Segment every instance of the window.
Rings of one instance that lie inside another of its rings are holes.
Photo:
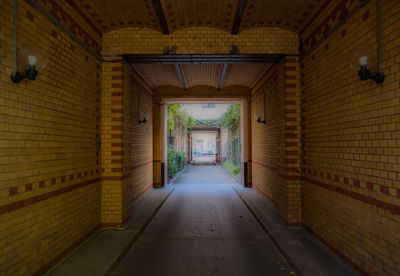
[[[202,108],[215,108],[215,104],[202,104]]]

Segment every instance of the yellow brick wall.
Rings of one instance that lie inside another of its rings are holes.
[[[273,65],[252,92],[251,122],[252,156],[252,183],[253,187],[269,198],[276,206],[282,219],[289,225],[298,225],[301,221],[300,153],[300,121],[300,107],[299,66],[297,57],[287,57],[277,65]],[[256,115],[264,113],[264,100],[266,113],[266,124],[257,123]]]
[[[386,77],[385,81],[381,86],[372,81],[361,82],[356,73],[349,67],[353,55],[358,49],[366,48],[377,49],[376,28],[376,1],[372,0],[339,26],[341,15],[349,15],[362,1],[333,1],[300,37],[304,43],[304,58],[301,64],[303,68],[303,119],[304,143],[302,194],[302,208],[303,224],[345,260],[360,271],[373,275],[397,275],[400,270],[400,246],[399,242],[400,224],[400,141],[399,90],[400,36],[400,2],[395,0],[382,1],[383,71]],[[321,40],[324,34],[329,36],[326,40]],[[332,29],[333,33],[324,33]]]
[[[119,54],[162,54],[165,47],[177,46],[176,54],[225,54],[229,53],[233,44],[237,46],[241,54],[298,54],[298,35],[287,30],[276,28],[257,28],[241,32],[237,35],[233,35],[227,32],[218,29],[203,27],[196,28],[188,28],[174,32],[170,35],[164,35],[159,32],[148,29],[132,28],[122,29],[108,32],[103,35],[103,47],[102,54],[116,55]]]
[[[279,210],[284,207],[279,205],[284,202],[285,193],[284,188],[285,184],[285,180],[279,177],[279,171],[283,164],[283,157],[282,153],[283,149],[282,141],[282,137],[284,122],[282,115],[284,111],[284,81],[283,77],[284,67],[284,63],[277,65],[273,65],[262,81],[261,85],[254,90],[252,94],[251,110],[252,112],[251,118],[252,140],[252,186],[270,199]],[[264,101],[265,99],[266,124],[257,123],[256,115],[264,113]],[[267,86],[272,88],[267,90]]]
[[[13,21],[12,1],[1,1],[0,6],[0,160],[0,275],[21,275],[40,274],[58,261],[99,228],[100,222],[100,179],[99,162],[100,158],[97,146],[99,134],[99,61],[91,54],[24,1],[18,0],[18,49],[25,45],[40,48],[45,56],[47,64],[46,68],[40,72],[35,81],[24,80],[18,84],[11,83],[10,76],[13,69]],[[68,18],[64,16],[59,20],[69,19],[69,24],[81,25],[88,31],[77,36],[85,42],[84,35],[90,36],[93,40],[86,39],[93,49],[101,39],[100,35],[95,33],[69,4],[51,1],[47,1],[45,6],[48,11],[68,14]]]
[[[140,98],[140,107],[142,112],[152,113],[152,92],[133,70],[126,64],[119,60],[106,59],[102,66],[102,174],[102,226],[122,226],[130,216],[130,206],[133,200],[152,186],[152,157],[153,153],[151,116],[149,123],[138,125],[138,94]],[[138,89],[146,95],[139,94]]]
[[[148,118],[148,122],[140,124],[138,122],[140,115],[140,120],[143,120],[142,113],[146,112],[152,116],[152,92],[143,82],[140,82],[139,76],[132,71],[128,66],[124,64],[123,91],[123,143],[122,147],[123,151],[123,200],[124,220],[130,215],[130,208],[131,203],[151,187],[153,183],[153,168],[152,117]],[[139,114],[138,111],[138,100],[139,102]]]

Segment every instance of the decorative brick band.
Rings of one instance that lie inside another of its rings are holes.
[[[0,215],[14,211],[31,205],[45,200],[51,198],[55,197],[62,194],[78,189],[86,186],[100,182],[100,178],[96,178],[90,180],[79,183],[62,188],[61,189],[49,192],[36,196],[30,198],[15,202],[2,206],[0,206]]]
[[[67,179],[72,180],[81,178],[82,176],[86,176],[85,177],[90,175],[99,174],[99,170],[97,169],[95,170],[89,170],[82,172],[77,173],[49,179],[39,181],[38,184],[39,189],[55,185],[59,183],[65,183]],[[33,190],[33,185],[32,183],[28,183],[28,184],[10,187],[9,188],[9,196],[12,196],[20,194],[24,192],[31,191]],[[26,188],[22,191],[18,192],[18,187],[22,187],[23,186]]]
[[[339,28],[344,25],[345,22],[371,1],[369,0],[357,0],[359,1],[351,0],[342,0],[336,7],[322,22],[304,41],[303,57],[306,56],[315,49],[315,47],[323,43],[327,37],[329,37],[333,33]],[[324,6],[327,7],[328,5]]]
[[[263,163],[259,161],[253,160],[252,159],[252,163],[256,164],[263,167],[273,171],[277,172],[280,170],[276,167],[274,167]]]
[[[102,36],[102,32],[95,26],[87,16],[83,13],[79,7],[77,7],[75,3],[71,0],[67,0],[67,3],[83,18],[89,26],[91,26],[94,31],[100,36]]]
[[[303,174],[307,174],[317,176],[328,179],[329,180],[333,180],[339,183],[341,183],[349,185],[353,185],[359,188],[361,188],[361,181],[356,179],[349,179],[349,178],[337,175],[336,174],[334,175],[330,173],[319,172],[315,170],[307,169],[303,168],[302,170]],[[378,186],[380,192],[387,195],[391,195],[400,198],[400,189],[398,188],[394,188],[371,183],[372,182],[365,182],[365,186],[368,190],[373,191],[374,191],[374,186]]]
[[[334,186],[326,183],[303,176],[302,180],[306,181],[311,184],[319,186],[324,188],[341,194],[364,202],[390,211],[396,214],[400,214],[400,206],[390,203],[375,199],[375,198],[344,189],[339,187]]]
[[[95,53],[97,53],[98,47],[98,42],[89,35],[83,27],[79,25],[77,21],[75,21],[69,13],[65,10],[54,0],[39,0],[44,4],[45,4],[51,15],[56,20],[60,22],[63,21],[64,26],[70,26],[65,28],[74,35],[82,38],[82,42],[90,49]],[[38,5],[34,0],[28,2]],[[96,34],[98,32],[95,30]]]
[[[153,163],[153,160],[149,160],[151,161],[148,161],[141,163],[137,165],[135,165],[129,168],[132,170],[148,165]]]

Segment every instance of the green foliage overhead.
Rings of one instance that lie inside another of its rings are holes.
[[[195,125],[210,126],[220,127],[222,126],[231,129],[239,129],[240,125],[240,105],[238,104],[232,104],[225,113],[222,114],[219,118],[215,119],[194,119],[194,121]]]
[[[195,125],[208,126],[219,126],[217,127],[221,126],[221,123],[219,119],[194,119],[194,121]]]
[[[188,116],[187,121],[187,126],[189,127],[193,127],[195,124],[195,120],[192,116]]]
[[[240,126],[240,105],[238,104],[232,104],[225,113],[220,116],[219,120],[222,126],[223,126],[229,129],[238,129]]]

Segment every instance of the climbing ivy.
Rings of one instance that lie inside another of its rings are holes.
[[[168,118],[168,130],[172,130],[175,128],[176,124],[177,115],[181,109],[181,105],[179,104],[171,104],[167,106]]]

